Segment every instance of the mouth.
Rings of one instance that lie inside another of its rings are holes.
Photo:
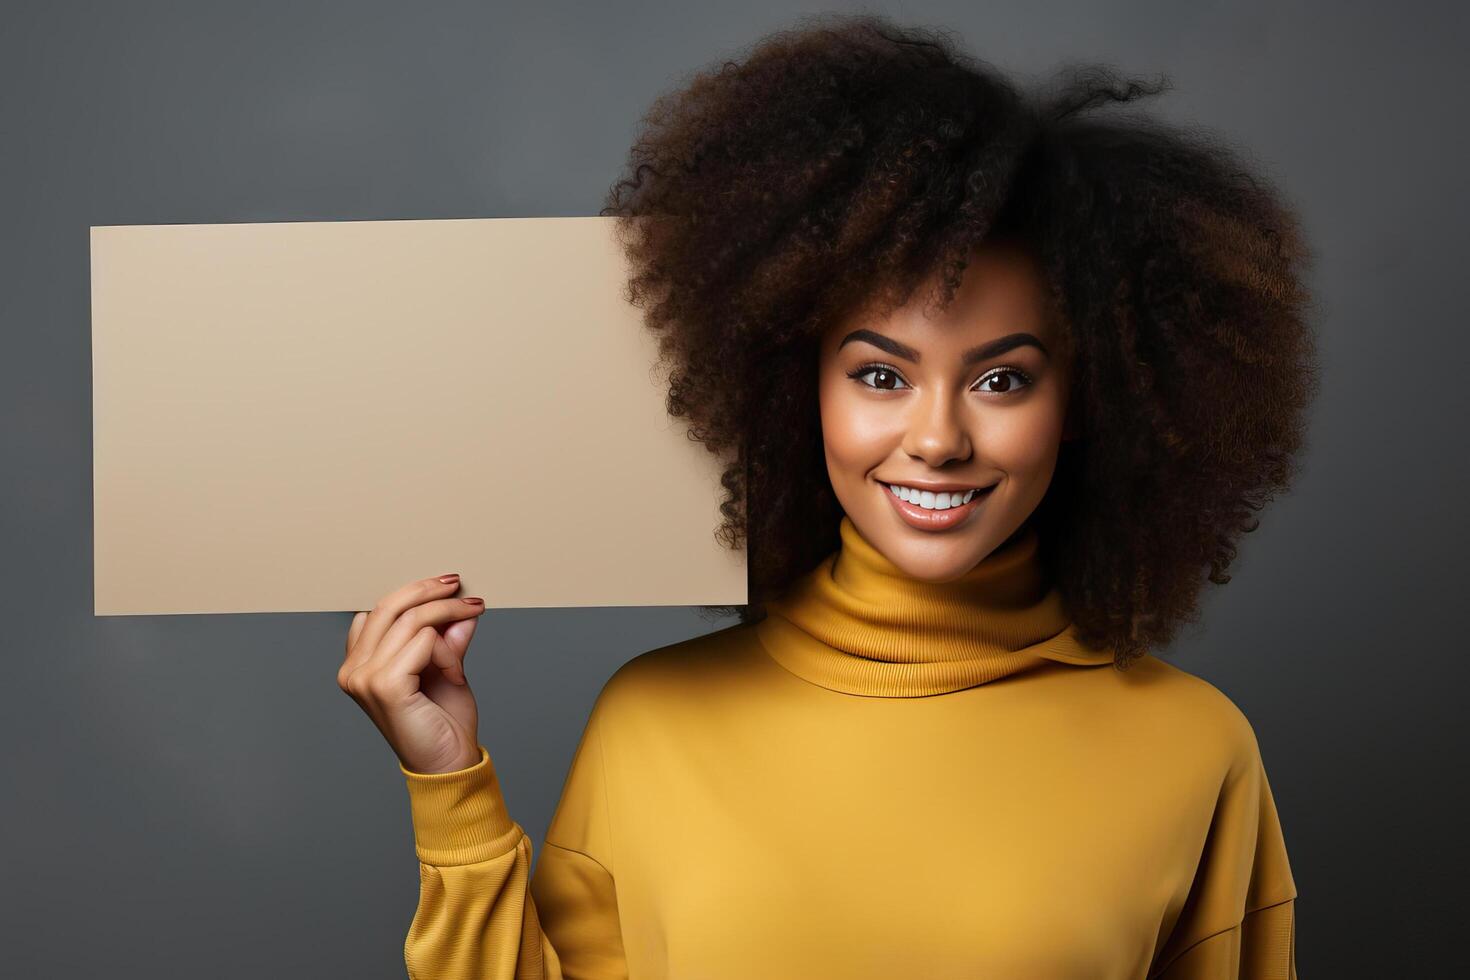
[[[884,495],[889,501],[898,517],[912,527],[926,531],[947,530],[958,526],[972,517],[989,497],[997,484],[961,491],[939,493],[919,492],[878,481]]]

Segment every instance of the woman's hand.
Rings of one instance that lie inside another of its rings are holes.
[[[351,622],[346,644],[346,657],[337,675],[338,685],[360,705],[387,740],[405,769],[420,773],[442,773],[468,768],[480,761],[477,707],[463,670],[463,660],[479,617],[486,609],[482,599],[454,597],[460,583],[457,575],[413,581],[382,597],[369,612],[358,612]]]

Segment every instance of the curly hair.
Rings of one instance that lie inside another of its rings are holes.
[[[769,599],[839,546],[840,508],[824,466],[815,359],[824,329],[862,309],[893,310],[927,280],[940,309],[950,302],[976,246],[1001,239],[1023,242],[1039,259],[1052,309],[1076,365],[1072,398],[1080,438],[1063,442],[1052,482],[1035,513],[1044,558],[1083,641],[1112,650],[1120,668],[1169,640],[1197,615],[1203,580],[1225,584],[1240,535],[1259,526],[1254,513],[1292,482],[1319,371],[1302,274],[1312,256],[1295,217],[1275,190],[1214,136],[1105,107],[1165,91],[1170,82],[1126,79],[1105,65],[1067,66],[1046,85],[1024,92],[989,64],[964,54],[948,31],[896,25],[880,15],[826,15],[765,36],[736,58],[697,72],[652,104],[600,215],[612,217],[632,269],[626,294],[658,336],[669,410],[723,464],[720,542],[748,550],[749,602],[703,609],[751,622]]]

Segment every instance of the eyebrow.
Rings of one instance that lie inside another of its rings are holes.
[[[1004,354],[1021,346],[1033,345],[1049,358],[1049,352],[1040,339],[1029,333],[1019,332],[1010,334],[966,350],[961,354],[962,363],[968,365]],[[922,358],[917,350],[893,339],[868,329],[857,329],[846,335],[838,346],[839,350],[850,342],[865,341],[895,356],[917,364]]]

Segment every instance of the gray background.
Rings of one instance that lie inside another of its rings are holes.
[[[821,5],[644,3],[564,4],[246,2],[4,3],[0,23],[0,523],[3,630],[3,973],[14,976],[402,977],[402,944],[418,895],[406,793],[388,745],[334,681],[350,614],[94,618],[91,611],[91,437],[88,226],[110,224],[593,215],[648,102],[682,75]],[[1299,887],[1299,965],[1307,978],[1407,975],[1457,944],[1462,902],[1456,809],[1465,732],[1455,725],[1466,679],[1462,628],[1465,467],[1466,151],[1458,60],[1468,35],[1465,12],[1448,4],[1032,2],[911,3],[869,8],[956,30],[979,55],[1023,74],[1070,58],[1107,60],[1141,75],[1166,70],[1177,84],[1153,111],[1213,127],[1247,150],[1299,207],[1315,245],[1325,371],[1304,478],[1246,541],[1233,584],[1211,594],[1205,618],[1165,656],[1224,689],[1252,719],[1268,765]],[[467,663],[513,813],[539,845],[588,708],[607,675],[636,653],[716,628],[689,609],[490,610]]]

